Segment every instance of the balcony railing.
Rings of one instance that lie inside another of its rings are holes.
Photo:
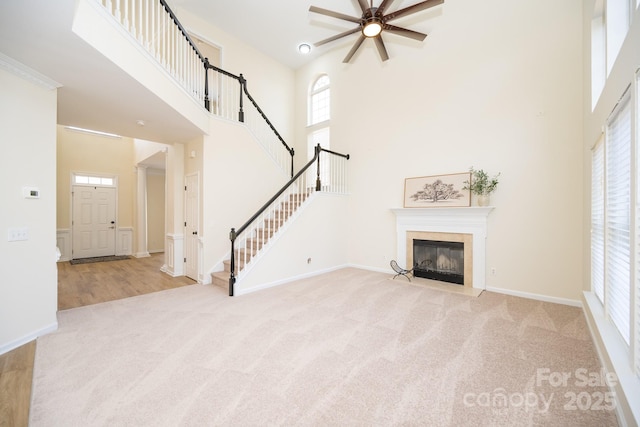
[[[294,150],[284,140],[248,91],[246,79],[241,75],[235,75],[212,65],[200,52],[165,0],[97,0],[128,33],[153,56],[185,90],[210,112],[222,118],[244,122],[265,150],[283,170],[293,176]],[[249,101],[246,112],[243,104],[246,97]]]

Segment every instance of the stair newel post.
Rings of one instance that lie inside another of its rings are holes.
[[[231,228],[229,236],[231,243],[230,267],[229,290],[229,296],[234,296],[234,287],[236,279],[235,276],[235,247],[234,249],[235,240],[237,236],[235,228]]]
[[[205,74],[204,91],[204,99],[205,107],[210,113],[211,111],[210,101],[209,97],[208,76],[210,66],[208,58],[205,58],[204,61]]]
[[[243,74],[240,74],[239,77],[240,88],[239,101],[239,120],[240,122],[244,122],[243,100],[243,93],[246,89],[246,80],[243,76]]]
[[[317,170],[316,187],[316,191],[321,191],[321,186],[320,169],[321,165],[320,164],[320,152],[321,148],[319,143],[315,148],[315,153],[317,157]]]
[[[292,146],[290,150],[291,160],[291,176],[293,179],[294,173],[294,158],[295,152],[293,147]]]

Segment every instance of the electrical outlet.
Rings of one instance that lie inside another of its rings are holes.
[[[307,260],[307,264],[310,264],[312,260],[310,259],[312,258],[308,258]]]
[[[494,277],[496,274],[496,270],[495,268],[491,268],[491,273]]]
[[[9,242],[16,241],[24,241],[29,240],[29,231],[27,227],[16,227],[12,228],[8,228],[8,240]]]

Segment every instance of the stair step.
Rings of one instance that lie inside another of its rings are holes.
[[[237,257],[236,258],[236,274],[244,268],[244,260]],[[231,270],[230,267],[231,261],[229,260],[224,260],[223,263],[224,269],[224,273],[225,271],[227,275],[229,275]]]
[[[276,231],[279,227],[279,226],[283,225],[286,220],[284,219],[265,219],[264,222],[266,227],[269,228],[275,228]]]
[[[249,247],[259,250],[264,246],[268,240],[268,236],[263,236],[259,235],[257,236],[246,240],[246,246]]]
[[[279,209],[281,210],[274,211],[272,215],[270,216],[273,218],[282,219],[286,219],[290,217],[295,211],[295,209]]]
[[[212,284],[223,288],[228,289],[229,281],[229,272],[227,271],[224,271],[220,272],[215,272],[211,274],[212,280]]]
[[[246,263],[247,262],[255,255],[259,252],[259,249],[255,248],[247,247],[248,248],[243,248],[238,250],[236,256],[236,261],[237,263],[242,261],[246,259]]]
[[[289,201],[282,202],[279,210],[274,212],[273,218],[264,220],[264,228],[257,229],[254,237],[247,239],[245,248],[236,250],[236,260],[235,264],[236,270],[236,274],[244,268],[245,264],[245,259],[244,255],[246,251],[246,262],[249,262],[253,256],[257,254],[268,241],[296,210],[304,201],[308,197],[309,193],[297,193],[290,195]],[[231,260],[223,261],[224,270],[219,272],[212,273],[212,283],[222,287],[228,290],[229,279],[231,268]]]

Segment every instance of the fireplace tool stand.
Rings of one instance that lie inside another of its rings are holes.
[[[392,260],[390,263],[391,268],[393,269],[396,274],[393,278],[394,279],[399,276],[401,276],[401,275],[405,277],[411,282],[411,280],[408,274],[412,274],[413,270],[414,269],[408,270],[403,268],[399,266],[395,260]]]

